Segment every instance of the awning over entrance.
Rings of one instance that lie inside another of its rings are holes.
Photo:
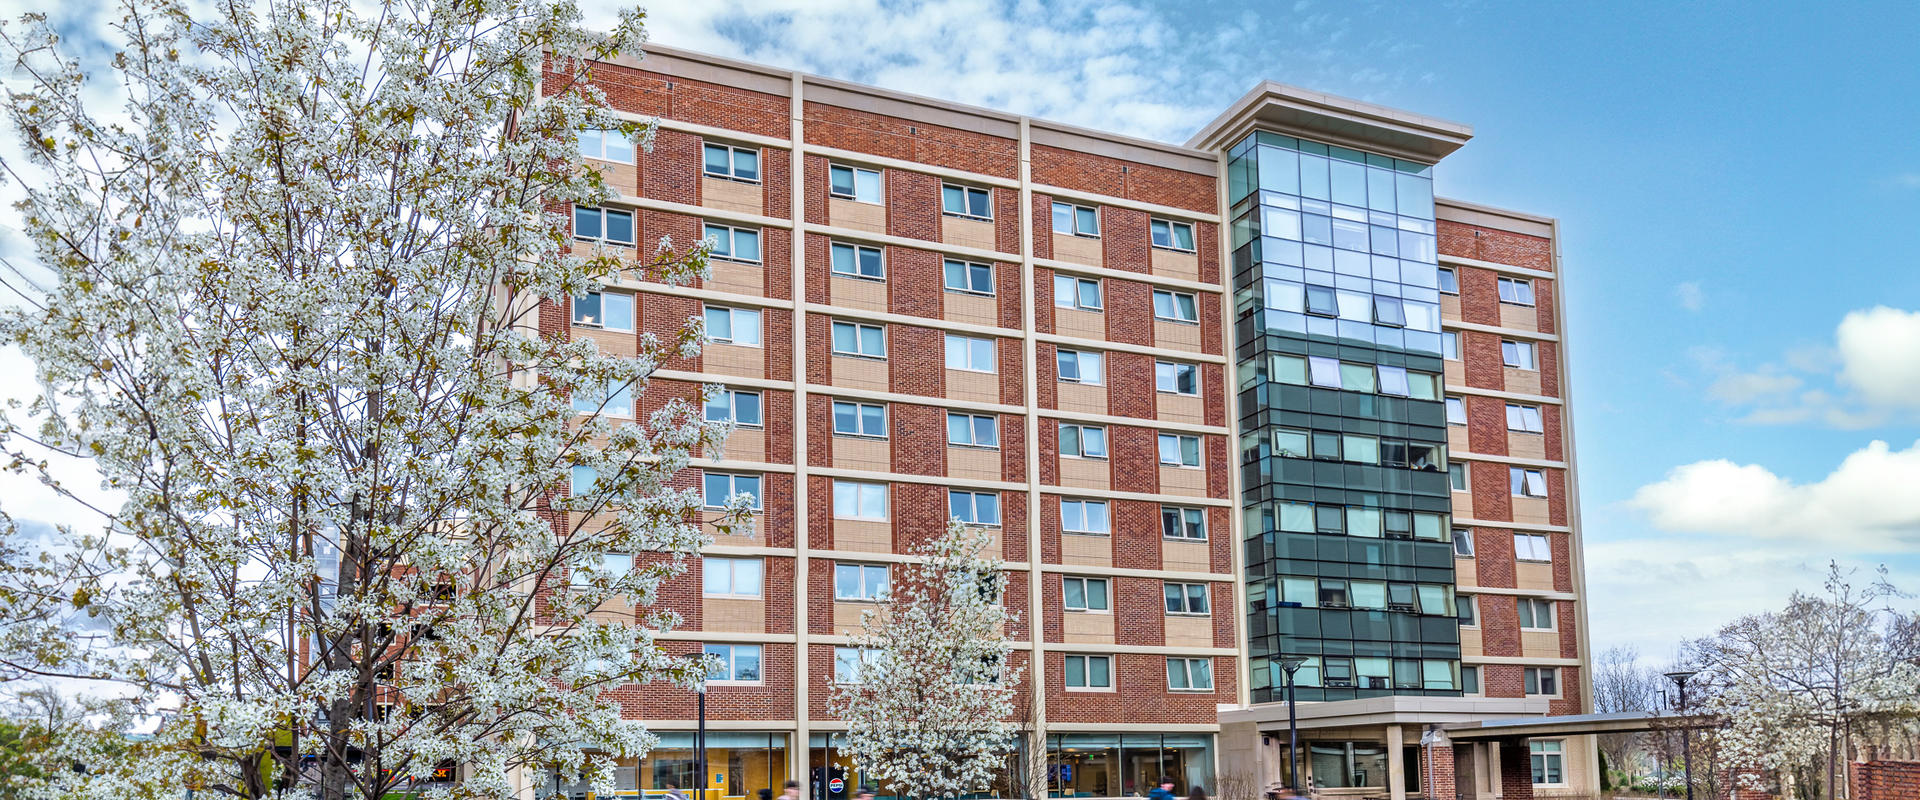
[[[1722,720],[1712,715],[1663,712],[1619,712],[1575,715],[1513,717],[1444,723],[1440,726],[1450,740],[1463,741],[1548,737],[1557,736],[1707,728],[1719,726]]]

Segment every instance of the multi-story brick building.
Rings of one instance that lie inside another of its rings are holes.
[[[627,281],[596,296],[555,302],[545,324],[618,353],[703,315],[710,340],[701,356],[665,364],[633,413],[722,384],[708,414],[739,422],[724,452],[696,461],[683,480],[717,500],[741,490],[760,498],[756,536],[721,536],[662,598],[686,623],[663,637],[678,652],[714,654],[726,664],[708,685],[708,776],[693,774],[694,694],[661,685],[626,689],[625,710],[661,734],[662,746],[622,777],[636,791],[702,784],[729,798],[799,778],[824,800],[842,800],[827,779],[859,780],[837,752],[825,700],[839,665],[857,657],[845,636],[909,546],[956,517],[994,529],[1007,568],[1024,722],[1044,733],[1055,791],[1076,796],[1141,795],[1160,774],[1213,788],[1225,776],[1257,784],[1286,780],[1285,659],[1297,657],[1303,769],[1326,792],[1402,796],[1419,788],[1415,739],[1426,724],[1583,712],[1588,708],[1585,632],[1553,220],[1433,198],[1432,165],[1471,137],[1467,127],[1273,84],[1259,86],[1185,145],[1163,144],[687,52],[653,47],[645,58],[599,64],[595,78],[617,111],[661,122],[651,150],[593,136],[588,155],[621,196],[603,208],[575,210],[575,236],[609,247],[715,239],[712,276],[691,287]],[[1536,740],[1524,751],[1467,744],[1444,749],[1461,787],[1489,797],[1526,760],[1541,793],[1594,791],[1592,744],[1580,737]]]

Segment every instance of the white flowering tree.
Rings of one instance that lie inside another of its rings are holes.
[[[829,696],[830,709],[847,725],[843,750],[866,778],[885,788],[914,798],[953,797],[986,787],[1006,764],[1020,731],[1011,719],[1022,670],[1010,664],[1011,647],[1004,630],[1010,616],[1004,606],[1003,561],[986,553],[993,539],[988,531],[954,521],[938,536],[915,548],[915,561],[897,566],[878,612],[868,611],[851,642],[861,656],[836,662],[837,678]]]
[[[376,798],[421,789],[440,767],[457,764],[459,783],[433,795],[508,797],[516,775],[556,768],[610,789],[610,759],[638,756],[653,741],[604,694],[607,687],[649,681],[698,682],[701,665],[666,655],[653,638],[674,619],[645,607],[701,540],[697,496],[668,480],[726,433],[687,402],[668,402],[628,423],[657,364],[697,350],[698,324],[668,338],[637,337],[637,357],[613,357],[554,333],[567,301],[623,276],[680,282],[706,270],[704,248],[581,252],[569,236],[568,211],[611,195],[579,157],[580,132],[616,129],[643,148],[650,129],[607,110],[583,59],[638,51],[641,17],[629,11],[615,31],[588,33],[572,0],[312,0],[297,2],[123,0],[111,34],[111,62],[89,77],[42,18],[30,16],[0,29],[12,83],[5,107],[18,152],[0,163],[33,255],[7,261],[20,304],[0,316],[0,337],[33,360],[41,393],[0,420],[9,466],[87,500],[46,469],[52,453],[90,462],[113,499],[45,543],[0,546],[0,657],[10,675],[58,676],[116,698],[109,723],[64,739],[59,759],[88,767],[56,770],[47,797],[178,797],[190,790],[240,797]]]

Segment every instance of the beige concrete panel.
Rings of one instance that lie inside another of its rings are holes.
[[[1055,333],[1060,335],[1102,341],[1107,339],[1105,313],[1084,310],[1076,308],[1056,307],[1054,311],[1055,319]]]
[[[1110,613],[1080,612],[1062,612],[1062,631],[1063,641],[1069,643],[1091,643],[1110,644],[1114,642],[1114,615]]]
[[[751,525],[737,527],[734,534],[722,534],[715,525],[726,515],[719,511],[703,510],[701,514],[704,529],[716,545],[759,547],[767,544],[762,533],[766,516],[762,512],[750,515]]]
[[[1102,241],[1097,238],[1080,237],[1067,234],[1053,233],[1053,256],[1056,260],[1092,266],[1103,266],[1103,252]]]
[[[1205,424],[1205,411],[1202,399],[1196,396],[1156,392],[1156,412],[1159,419],[1169,421],[1196,424]]]
[[[887,284],[883,281],[847,277],[835,274],[830,277],[829,285],[831,302],[835,305],[881,312],[888,311],[889,296]]]
[[[1461,656],[1468,658],[1484,656],[1484,650],[1482,630],[1478,628],[1460,627],[1459,632],[1460,636]]]
[[[1450,387],[1459,387],[1466,386],[1467,382],[1464,372],[1464,362],[1460,360],[1443,361],[1443,375],[1445,384]]]
[[[1065,487],[1106,490],[1111,488],[1111,472],[1108,461],[1104,459],[1092,459],[1062,456],[1059,459],[1059,467],[1060,486]]]
[[[1199,261],[1197,253],[1173,251],[1154,247],[1150,253],[1150,266],[1152,274],[1158,276],[1191,281],[1199,281]]]
[[[884,606],[876,603],[835,601],[833,605],[833,633],[840,635],[859,633],[863,629],[862,622],[863,616],[870,611],[876,615],[876,622],[884,619]]]
[[[615,596],[607,599],[588,612],[589,619],[602,622],[633,622],[635,618],[635,606],[629,602],[627,596]]]
[[[1112,542],[1110,536],[1063,533],[1061,537],[1061,563],[1069,565],[1110,567],[1112,563]]]
[[[1538,395],[1542,394],[1540,373],[1536,370],[1525,370],[1507,367],[1503,367],[1503,378],[1504,390],[1508,392]]]
[[[987,250],[997,250],[996,227],[992,221],[971,219],[949,216],[942,216],[941,241],[945,244],[969,247]]]
[[[946,369],[944,379],[947,398],[974,402],[995,403],[1000,402],[1000,381],[997,373],[986,373],[968,370]]]
[[[891,446],[889,440],[847,436],[833,436],[832,441],[832,465],[836,468],[891,472]]]
[[[746,633],[765,633],[765,602],[763,598],[735,598],[703,597],[701,630],[706,631]]]
[[[702,206],[755,215],[764,215],[764,188],[761,184],[730,180],[702,175]]]
[[[702,351],[702,364],[704,371],[716,374],[759,379],[765,377],[765,352],[763,348],[742,346],[722,343],[707,342]]]
[[[1000,450],[974,447],[949,446],[946,451],[947,473],[950,477],[997,481],[1002,480],[1002,455]]]
[[[619,197],[634,197],[638,195],[637,169],[635,165],[589,158],[582,161],[585,166],[598,171],[603,181],[618,193]]]
[[[1500,326],[1506,328],[1530,331],[1538,331],[1538,313],[1535,306],[1524,306],[1506,303],[1499,303]]]
[[[891,523],[886,522],[840,519],[834,519],[831,524],[834,550],[844,551],[888,553],[893,552],[893,539]]]
[[[1165,615],[1164,620],[1164,634],[1166,647],[1212,647],[1214,643],[1213,630],[1213,620],[1211,616],[1177,615]]]
[[[1449,425],[1447,429],[1448,447],[1449,453],[1469,452],[1469,427],[1462,425]]]
[[[1512,520],[1516,522],[1538,524],[1551,524],[1549,518],[1549,501],[1545,498],[1538,498],[1514,496],[1512,500]]]
[[[886,234],[887,214],[883,205],[865,203],[841,198],[829,198],[829,225],[882,234]]]
[[[1440,294],[1441,319],[1459,321],[1461,317],[1460,299],[1457,294]]]
[[[995,559],[1001,559],[1003,551],[1003,532],[1000,526],[967,526],[975,528],[984,528],[988,535],[979,552],[984,557]]]
[[[1201,327],[1196,324],[1190,324],[1154,319],[1154,345],[1162,348],[1201,352]]]
[[[1456,557],[1454,561],[1457,587],[1464,589],[1477,587],[1477,570],[1476,561],[1472,558]],[[1455,515],[1460,513],[1456,505]]]
[[[1161,465],[1159,469],[1159,493],[1186,496],[1203,497],[1207,496],[1206,485],[1206,469],[1199,468]]]
[[[1518,458],[1543,459],[1547,458],[1544,435],[1538,434],[1509,431],[1507,438],[1508,455]]]
[[[998,326],[998,305],[996,297],[950,291],[943,294],[943,318],[949,321],[992,326]]]
[[[1060,381],[1057,385],[1057,405],[1060,410],[1081,413],[1105,415],[1107,411],[1107,387],[1103,385],[1092,385]]]
[[[886,360],[840,355],[835,354],[831,359],[831,373],[833,385],[840,387],[884,391],[889,391],[889,372]]]
[[[631,331],[609,331],[597,328],[586,327],[575,325],[572,329],[572,338],[576,340],[584,339],[594,341],[600,352],[608,355],[633,358],[637,352],[637,335]]]
[[[757,296],[764,296],[765,268],[760,265],[716,259],[710,262],[710,274],[705,283],[706,288],[718,291]]]
[[[762,462],[766,461],[766,431],[762,428],[736,427],[726,440],[719,453],[707,455],[711,458],[724,458],[728,460]]]
[[[1521,638],[1521,656],[1527,658],[1560,658],[1560,638],[1557,630],[1522,630],[1520,634]]]
[[[1162,544],[1162,569],[1199,572],[1211,572],[1211,556],[1208,542],[1170,539],[1163,539]]]
[[[1473,496],[1471,491],[1451,492],[1452,515],[1457,518],[1477,518],[1474,512]]]
[[[1553,564],[1546,562],[1520,561],[1515,564],[1515,588],[1528,590],[1547,591],[1554,590]]]

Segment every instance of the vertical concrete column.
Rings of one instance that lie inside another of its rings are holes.
[[[809,601],[808,590],[811,578],[808,481],[809,475],[807,408],[809,403],[807,387],[806,250],[805,201],[804,74],[796,71],[790,76],[790,187],[793,240],[789,249],[793,308],[793,393],[794,535],[795,556],[794,577],[794,704],[795,734],[788,751],[789,777],[811,790],[810,764],[811,760]]]
[[[1429,747],[1423,746],[1420,760],[1423,771],[1422,781],[1423,793],[1428,800],[1457,800],[1456,745],[1444,741]],[[1462,751],[1459,758],[1471,758],[1471,751]]]
[[[1498,786],[1503,800],[1533,800],[1533,790],[1531,759],[1526,739],[1502,739],[1497,746],[1498,765]]]
[[[1388,790],[1389,800],[1406,800],[1406,783],[1404,750],[1405,746],[1403,726],[1396,724],[1386,726],[1386,746],[1385,744]]]

